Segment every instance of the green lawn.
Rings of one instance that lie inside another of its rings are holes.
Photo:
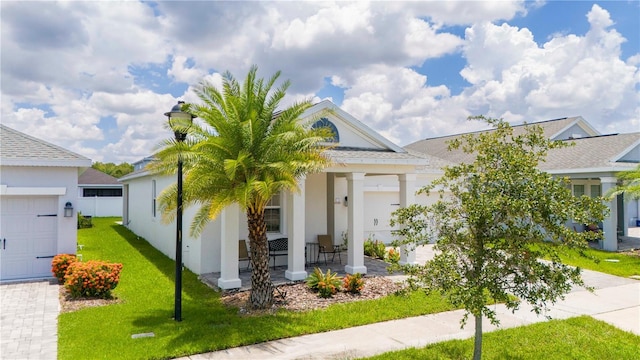
[[[520,360],[557,359],[569,359],[592,360],[610,359],[629,360],[640,359],[640,336],[620,330],[606,323],[587,316],[583,316],[564,320],[554,320],[522,327],[501,330],[483,334],[483,359],[516,359]],[[473,352],[473,338],[464,340],[455,340],[438,343],[422,348],[415,348],[383,354],[366,359],[375,360],[452,359],[471,359]]]
[[[198,281],[193,273],[185,270],[183,281],[182,322],[173,322],[174,288],[174,262],[151,246],[146,240],[139,238],[122,226],[115,224],[116,218],[93,218],[94,228],[78,230],[78,243],[84,245],[82,252],[84,261],[94,259],[123,263],[120,285],[112,292],[122,302],[112,305],[85,309],[59,315],[58,343],[58,359],[163,359],[216,350],[305,334],[321,332],[382,321],[449,310],[453,308],[439,296],[426,297],[421,293],[415,293],[409,296],[391,296],[377,300],[335,305],[326,309],[300,313],[281,311],[277,314],[251,317],[239,316],[236,310],[226,308],[219,302],[219,294]],[[132,339],[131,335],[153,332],[156,336]]]
[[[563,263],[581,268],[623,277],[640,276],[640,257],[605,251],[592,249],[583,250],[586,256],[581,256],[577,251],[571,250],[559,249],[560,256]],[[606,260],[616,260],[614,262]],[[544,245],[548,247],[553,245]]]

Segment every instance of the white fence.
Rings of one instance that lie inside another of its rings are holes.
[[[83,197],[78,199],[77,210],[86,216],[103,217],[122,216],[123,206],[123,197]]]

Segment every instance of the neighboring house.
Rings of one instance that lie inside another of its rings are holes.
[[[79,174],[85,169],[91,166],[91,160],[62,148],[4,126],[0,126],[0,280],[10,280],[51,277],[51,261],[54,255],[61,253],[75,253],[77,244],[77,183]]]
[[[78,195],[79,199],[77,209],[83,216],[104,217],[112,216],[117,217],[122,216],[122,184],[118,182],[117,178],[92,168],[88,168],[78,177]]]
[[[600,196],[616,185],[618,172],[635,168],[640,161],[640,133],[612,134],[602,135],[590,126],[581,116],[537,122],[529,124],[541,126],[545,136],[551,139],[574,142],[574,146],[551,150],[548,154],[546,161],[540,164],[540,168],[556,176],[570,177],[573,195]],[[628,235],[628,226],[636,226],[636,221],[640,215],[639,201],[620,196],[608,203],[610,214],[600,226],[604,232],[603,249],[616,252],[618,246],[618,235]],[[418,141],[404,148],[426,154],[453,163],[473,162],[474,154],[465,154],[462,150],[448,151],[447,143],[463,134],[433,138]],[[526,125],[513,126],[515,134],[524,133]],[[567,225],[583,232],[585,224],[571,223]]]
[[[302,115],[302,119],[310,119],[316,114],[325,115],[315,126],[331,126],[334,130],[336,147],[326,152],[335,163],[321,173],[311,174],[300,181],[301,193],[284,193],[273,198],[267,210],[268,239],[288,237],[288,256],[276,258],[279,265],[288,265],[284,276],[292,281],[306,278],[305,257],[313,259],[317,235],[330,234],[335,244],[342,243],[342,234],[348,232],[348,249],[345,268],[347,273],[368,272],[364,265],[363,242],[370,235],[390,230],[388,223],[391,210],[401,206],[407,206],[415,201],[415,181],[417,172],[430,164],[427,156],[413,154],[392,143],[329,101],[324,101],[315,105]],[[218,284],[223,290],[242,286],[238,274],[238,239],[249,239],[245,215],[235,204],[224,210],[216,220],[209,223],[198,238],[190,237],[188,231],[195,212],[194,207],[184,210],[183,264],[197,274],[220,272]],[[161,191],[176,181],[175,177],[152,175],[141,168],[119,179],[124,185],[123,224],[167,255],[175,258],[175,223],[163,224],[156,200]],[[416,255],[403,253],[403,262],[413,262]]]

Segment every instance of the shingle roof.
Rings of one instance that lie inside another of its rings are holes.
[[[88,168],[79,176],[78,181],[78,185],[109,185],[107,184],[121,185],[116,178],[93,168]]]
[[[628,163],[616,162],[617,156],[621,156],[624,151],[628,151],[631,146],[640,144],[640,133],[604,135],[574,139],[575,145],[565,148],[550,150],[546,162],[540,164],[541,169],[552,172],[562,170],[597,169],[607,168],[611,170],[617,167],[624,168],[628,167]],[[475,159],[475,155],[464,153],[460,148],[449,152],[447,143],[465,134],[453,135],[421,140],[406,146],[405,149],[423,153],[450,163],[470,163]],[[544,136],[550,138],[564,130],[580,119],[580,117],[571,117],[513,126],[514,135],[523,134],[527,125],[538,125],[542,127]],[[493,130],[486,130],[473,133],[472,134],[480,133]]]
[[[362,164],[368,164],[391,163],[398,164],[421,165],[425,165],[429,164],[429,156],[423,154],[412,152],[398,152],[387,150],[364,149],[352,148],[341,148],[339,147],[326,150],[326,153],[334,162],[346,164],[351,164],[355,163]]]
[[[473,159],[473,156],[465,154],[461,151],[450,152],[448,149],[448,143],[464,134],[455,134],[446,136],[424,139],[405,146],[405,149],[427,154],[445,159],[452,162],[459,163]],[[550,138],[566,128],[579,119],[579,117],[568,117],[564,118],[511,126],[515,136],[524,134],[527,126],[532,125],[537,125],[543,128],[543,136]],[[464,133],[465,134],[477,134],[494,130],[490,129],[476,132]]]
[[[0,124],[0,158],[2,165],[29,166],[58,166],[87,167],[91,165],[90,159],[60,147],[28,135]]]
[[[628,167],[629,163],[618,162],[620,156],[632,146],[640,146],[640,132],[634,133],[616,134],[585,138],[571,140],[575,145],[564,148],[554,149],[550,151],[545,162],[540,164],[540,169],[547,171],[570,169],[574,170],[585,169],[595,169],[623,167]]]

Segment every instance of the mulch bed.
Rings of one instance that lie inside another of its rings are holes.
[[[270,309],[262,310],[251,309],[248,302],[249,298],[249,291],[224,291],[221,297],[222,303],[229,307],[237,308],[239,313],[243,315],[261,315],[267,313],[275,313],[280,309],[284,309],[294,311],[304,311],[325,308],[333,304],[374,299],[386,296],[397,292],[402,289],[402,285],[382,276],[364,277],[364,278],[364,289],[358,294],[353,294],[345,292],[338,292],[330,298],[322,298],[315,292],[309,289],[304,282],[278,286],[278,289],[284,296],[279,295],[278,291],[275,292],[275,300],[273,305]]]

